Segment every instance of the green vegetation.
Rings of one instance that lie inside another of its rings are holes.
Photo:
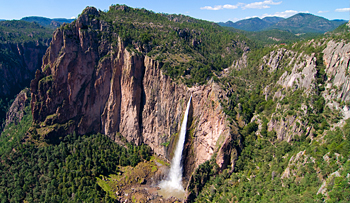
[[[135,9],[122,5],[115,5],[110,7],[109,12],[101,12],[98,19],[107,23],[109,28],[108,32],[99,32],[98,35],[103,39],[108,39],[113,45],[117,44],[117,38],[112,37],[112,33],[117,33],[122,39],[128,49],[136,53],[141,52],[157,60],[163,64],[162,67],[166,74],[175,79],[179,79],[189,86],[196,84],[203,84],[220,71],[230,66],[234,60],[241,56],[245,47],[245,43],[252,44],[247,38],[226,30],[215,24],[206,21],[194,19],[187,16],[177,15],[158,14],[142,9]],[[86,29],[92,29],[87,26]],[[94,16],[88,16],[94,18]]]
[[[2,125],[4,122],[6,118],[6,113],[14,100],[15,99],[10,99],[7,97],[2,98],[4,99],[0,98],[0,132],[1,132],[3,127]]]
[[[100,175],[100,177],[97,177],[97,182],[103,189],[111,198],[116,199],[116,192],[120,192],[122,190],[128,190],[131,185],[134,187],[140,186],[146,182],[146,179],[150,180],[155,174],[158,169],[155,158],[150,161],[137,163],[139,164],[134,167],[128,166],[118,168],[118,175],[114,174],[107,176]]]
[[[350,25],[349,23],[345,23],[341,25],[333,31],[329,33],[326,34],[333,39],[337,40],[338,41],[343,40],[347,43],[349,43],[350,41]]]
[[[307,33],[300,35],[296,35],[288,31],[273,29],[271,30],[262,31],[256,32],[243,32],[246,36],[247,37],[262,47],[265,46],[273,44],[292,44],[295,42],[301,41],[303,40],[312,39],[316,37],[321,36],[321,34],[317,33]],[[232,30],[233,29],[227,28],[228,30]]]
[[[316,33],[324,33],[328,31],[332,31],[333,30],[340,25],[346,22],[345,20],[329,20],[321,17],[306,13],[299,13],[286,19],[278,17],[266,17],[262,19],[256,17],[242,20],[238,21],[234,23],[230,21],[223,23],[219,23],[219,25],[229,27],[246,31],[252,31],[258,33],[257,31],[272,30],[274,29],[288,31],[295,34]]]
[[[10,21],[0,21],[0,43],[4,43],[8,42],[15,43],[20,43],[32,41],[33,42],[44,39],[50,39],[52,34],[53,30],[45,28],[40,25],[36,23],[32,23],[19,20],[14,20]]]
[[[38,24],[47,28],[51,28],[54,29],[60,26],[64,23],[70,23],[74,21],[74,19],[56,18],[52,19],[44,17],[35,16],[31,16],[29,17],[25,17],[20,20],[28,22],[34,22]]]
[[[285,71],[290,75],[292,68],[287,66],[290,60],[286,57],[279,60],[279,68],[269,73],[269,67],[261,66],[264,62],[262,58],[276,52],[281,46],[267,47],[250,50],[247,67],[240,70],[233,70],[229,76],[218,79],[223,88],[228,90],[228,100],[221,101],[225,112],[228,116],[232,127],[238,129],[239,134],[233,144],[239,153],[233,169],[229,168],[220,173],[209,169],[206,173],[201,172],[203,179],[196,178],[190,185],[189,190],[194,201],[199,202],[311,202],[315,201],[338,202],[348,202],[350,198],[350,191],[348,174],[350,163],[349,136],[350,118],[344,127],[331,130],[330,126],[338,122],[341,117],[338,112],[325,106],[326,101],[322,95],[325,90],[326,75],[322,52],[328,39],[319,37],[310,42],[303,41],[282,47],[296,53],[315,54],[316,59],[316,72],[311,91],[307,95],[302,87],[283,88],[276,84],[278,80]],[[290,141],[284,138],[278,138],[275,131],[268,128],[269,121],[282,122],[288,122],[290,118],[296,119],[295,124],[297,130],[293,133]],[[209,162],[199,168],[216,168],[215,163]],[[279,90],[283,96],[279,99],[271,97]],[[268,87],[274,93],[266,96],[264,87]],[[325,182],[326,187],[322,190],[321,185]],[[307,126],[312,132],[306,132]],[[251,121],[255,114],[255,121]],[[304,133],[297,133],[300,129]]]
[[[30,138],[26,134],[32,123],[30,108],[27,106],[25,116],[18,126],[11,125],[2,132],[0,139],[0,174],[2,174],[0,180],[0,198],[2,202],[20,202],[24,201],[33,202],[79,202],[83,201],[92,202],[108,202],[113,201],[103,191],[97,183],[96,177],[118,172],[118,166],[136,166],[141,160],[149,160],[150,148],[143,145],[137,146],[127,143],[127,148],[118,145],[105,136],[100,134],[95,135],[77,136],[75,134],[65,136],[64,140],[57,145],[49,145]]]
[[[276,23],[284,19],[285,18],[275,17],[274,16],[273,22],[269,21],[269,18],[265,18],[261,19],[257,17],[253,17],[255,18],[251,18],[238,21],[234,23],[230,21],[229,21],[225,23],[218,23],[219,25],[224,26],[231,27],[242,30],[249,31],[259,31],[263,30]]]
[[[272,29],[287,30],[291,32],[296,34],[309,33],[324,33],[328,31],[332,31],[340,25],[346,21],[331,21],[322,17],[321,17],[306,13],[299,13],[291,17],[281,21],[270,27],[267,29]]]
[[[2,124],[5,118],[7,109],[11,104],[16,95],[25,87],[29,86],[30,81],[34,76],[34,72],[30,72],[28,68],[23,60],[28,54],[24,48],[29,47],[35,47],[39,50],[42,49],[43,54],[47,45],[45,44],[51,37],[53,30],[45,28],[35,23],[31,23],[23,21],[13,20],[11,21],[1,21],[0,24],[0,133],[2,129]],[[33,64],[35,64],[35,60],[39,60],[41,63],[41,59],[34,58]],[[15,43],[21,44],[18,47]],[[17,52],[22,52],[21,55]],[[43,55],[37,54],[41,57]]]
[[[226,171],[216,176],[212,176],[196,199],[197,202],[228,202],[232,201],[247,202],[312,202],[316,201],[337,202],[346,202],[350,201],[350,188],[348,184],[349,180],[347,176],[350,171],[349,151],[350,119],[342,129],[338,128],[334,131],[328,132],[325,138],[326,142],[321,144],[316,140],[311,141],[309,138],[301,137],[291,144],[284,141],[277,141],[271,136],[255,138],[244,142],[245,147],[242,152],[237,162],[237,166],[234,173],[231,175]],[[324,197],[326,196],[317,193],[322,184],[322,179],[327,180],[327,185],[326,189],[329,193],[330,200]],[[338,170],[341,176],[331,179],[327,179],[328,175]],[[250,136],[254,135],[254,131],[250,131]],[[244,132],[244,136],[248,136]]]
[[[251,33],[223,28],[215,24],[181,15],[158,14],[142,9],[134,9],[126,6],[114,5],[106,12],[100,12],[100,16],[88,15],[90,19],[102,20],[108,29],[96,28],[91,24],[82,28],[80,32],[94,32],[99,40],[106,40],[113,46],[118,45],[118,36],[122,39],[122,43],[130,52],[146,55],[160,62],[162,69],[168,76],[189,86],[203,84],[212,78],[227,91],[227,99],[220,102],[236,137],[231,143],[237,153],[233,163],[234,167],[220,171],[215,161],[215,156],[198,167],[189,181],[190,200],[201,202],[350,202],[349,176],[350,170],[350,118],[342,128],[331,126],[340,120],[339,113],[325,106],[326,102],[323,95],[327,78],[322,52],[328,39],[323,39],[324,35],[311,41],[299,41],[311,35],[294,36],[295,30],[286,31],[272,30],[256,33]],[[119,146],[104,135],[59,135],[55,143],[44,139],[44,135],[55,129],[68,128],[73,121],[44,126],[57,118],[57,113],[49,115],[37,131],[33,125],[30,107],[26,107],[22,121],[16,126],[12,123],[0,135],[0,200],[4,202],[115,202],[115,194],[121,188],[129,191],[130,184],[142,184],[158,170],[158,164],[168,165],[156,157],[150,157],[151,149],[145,145],[135,146],[127,141],[120,133],[116,135],[126,146]],[[296,86],[284,87],[276,84],[283,73],[291,73],[293,68],[288,65],[291,60],[288,56],[281,59],[276,70],[271,71],[262,57],[271,55],[283,48],[299,54],[314,55],[316,59],[316,75],[309,92],[305,94],[305,89]],[[0,22],[0,44],[8,40],[18,43],[46,38],[49,31],[37,24],[18,21]],[[8,49],[0,48],[0,69],[20,64],[15,54]],[[228,75],[220,76],[222,70],[229,66],[244,53],[247,52],[248,62],[247,67],[240,70],[232,70]],[[282,138],[269,121],[283,122],[288,127],[287,131],[296,126],[289,138]],[[348,28],[343,25],[328,35],[338,40],[348,36]],[[0,120],[8,109],[11,97],[0,98]],[[39,81],[39,88],[52,85],[52,76],[46,76]],[[160,145],[171,148],[177,137],[175,133],[171,139]],[[68,32],[74,25],[65,25],[60,28]],[[193,127],[197,122],[193,122],[188,136],[193,138]],[[101,61],[107,59],[112,52],[100,57]],[[274,92],[278,92],[283,96],[275,97]],[[286,42],[288,45],[275,45]],[[213,102],[212,107],[217,105]]]

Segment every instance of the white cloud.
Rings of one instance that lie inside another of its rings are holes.
[[[234,5],[227,4],[225,5],[218,5],[211,7],[213,6],[205,6],[200,8],[200,9],[205,10],[214,10],[229,9],[237,9],[240,4]]]
[[[256,2],[248,4],[246,4],[243,6],[241,7],[244,9],[250,8],[251,9],[261,9],[270,8],[269,4],[270,5],[277,5],[282,3],[282,1],[280,2],[275,2],[272,0],[267,0],[260,2]]]
[[[69,19],[77,19],[75,18],[77,17],[73,16]]]
[[[330,11],[319,11],[316,13],[328,13]]]
[[[228,9],[236,9],[239,7],[236,5],[231,5],[227,4],[223,6],[223,8]]]
[[[275,16],[280,17],[287,18],[294,15],[298,13],[300,13],[300,12],[293,10],[288,10],[281,12],[277,12],[273,14],[264,14],[262,17],[262,18],[267,17],[271,17]],[[305,13],[305,12],[306,11],[302,12]]]
[[[270,8],[269,4],[270,5],[278,5],[282,3],[282,1],[278,2],[274,2],[274,0],[267,0],[260,2],[256,2],[248,4],[243,3],[239,3],[235,5],[226,4],[226,5],[207,6],[206,6],[199,8],[202,10],[213,10],[230,9],[236,9],[240,7],[243,9],[257,9]]]
[[[222,6],[220,5],[212,7],[210,6],[206,6],[199,8],[202,10],[221,10],[222,8]]]
[[[282,12],[277,12],[273,14],[264,14],[261,16],[251,16],[240,19],[235,18],[234,20],[236,21],[252,18],[258,17],[262,19],[262,18],[269,17],[278,17],[287,18],[292,16],[298,13],[308,13],[308,11],[299,11],[291,10],[287,10]]]
[[[346,12],[350,11],[350,8],[340,8],[335,10],[337,12]]]

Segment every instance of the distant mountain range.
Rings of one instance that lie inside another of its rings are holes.
[[[45,27],[55,28],[58,27],[64,23],[70,23],[74,21],[74,19],[58,18],[52,18],[54,19],[43,17],[35,16],[31,16],[29,17],[25,17],[21,19],[21,20],[29,22],[35,22]]]
[[[238,21],[234,23],[231,21],[229,21],[225,23],[218,23],[219,25],[227,27],[233,27],[237,29],[248,31],[258,31],[263,30],[283,20],[284,20],[284,18],[278,17],[266,17],[262,19],[256,17],[254,18],[246,19]]]
[[[348,22],[345,20],[329,20],[325,18],[305,13],[300,13],[286,19],[279,17],[266,17],[262,19],[256,17],[235,22],[229,21],[225,23],[221,22],[217,24],[227,27],[231,27],[247,31],[255,31],[270,30],[275,29],[289,31],[293,33],[322,33],[333,30],[342,24]]]

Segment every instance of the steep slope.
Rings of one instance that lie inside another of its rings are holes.
[[[349,178],[349,148],[350,144],[349,137],[350,122],[349,118],[349,92],[348,77],[350,44],[343,38],[347,33],[343,33],[339,36],[327,35],[322,38],[296,43],[290,46],[275,46],[253,51],[247,54],[247,58],[234,62],[231,74],[226,77],[221,78],[222,85],[229,90],[229,100],[224,104],[225,112],[241,126],[240,132],[243,149],[240,153],[233,172],[228,170],[217,176],[209,175],[214,173],[207,169],[214,166],[201,166],[192,177],[198,177],[191,180],[188,189],[193,195],[188,197],[188,201],[228,202],[235,201],[260,202],[264,201],[281,202],[296,202],[319,201],[334,202],[349,201],[350,190],[348,186]],[[206,177],[208,181],[204,186],[199,177]]]
[[[6,110],[9,102],[25,87],[29,86],[30,82],[34,77],[36,69],[40,69],[42,61],[41,60],[47,48],[50,41],[52,31],[36,24],[22,21],[2,21],[0,24],[0,122],[2,122],[5,117]]]
[[[43,59],[42,70],[36,72],[36,77],[31,84],[31,105],[34,123],[38,127],[33,134],[34,138],[36,133],[50,142],[57,142],[63,139],[66,134],[75,132],[80,135],[100,132],[117,141],[123,136],[129,142],[139,144],[144,143],[150,146],[155,153],[168,159],[172,158],[172,152],[177,136],[187,100],[192,95],[191,108],[188,137],[186,142],[185,175],[188,178],[197,166],[210,158],[214,153],[218,151],[218,164],[224,168],[229,162],[222,160],[234,149],[229,147],[223,152],[224,142],[230,142],[232,134],[219,100],[225,96],[224,92],[215,82],[209,82],[205,85],[195,85],[189,88],[179,81],[193,81],[192,73],[200,74],[204,70],[210,77],[211,68],[217,68],[225,58],[237,57],[237,50],[248,49],[243,41],[218,27],[209,23],[180,22],[181,16],[174,20],[174,16],[165,16],[123,6],[112,6],[108,13],[99,12],[95,8],[87,7],[76,22],[63,27],[55,31],[52,42]],[[207,26],[217,35],[213,38],[219,39],[226,35],[225,53],[212,62],[210,57],[194,62],[191,58],[202,57],[211,52],[208,48],[208,36],[201,26]],[[132,25],[139,35],[146,37],[142,43],[132,32],[125,36],[124,29]],[[176,75],[172,75],[174,79],[166,75],[180,63],[179,69],[189,67]],[[158,43],[164,33],[169,31],[174,37],[162,39],[171,41]],[[192,51],[172,50],[168,46],[179,46]],[[155,30],[161,37],[152,38]],[[118,19],[118,23],[109,21],[109,19]],[[157,22],[157,18],[163,22],[160,26]],[[182,26],[191,26],[191,30]],[[133,18],[131,25],[127,23]],[[201,31],[203,35],[195,35]],[[164,25],[169,22],[169,26]]]

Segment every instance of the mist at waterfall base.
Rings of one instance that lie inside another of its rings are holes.
[[[181,162],[185,139],[186,133],[187,123],[190,104],[192,96],[191,96],[187,104],[187,106],[183,121],[181,127],[179,138],[176,147],[173,159],[172,158],[171,166],[167,179],[160,182],[159,186],[161,189],[159,192],[163,197],[168,198],[172,196],[177,197],[175,198],[183,199],[185,195],[185,191],[183,186],[182,183],[182,167]]]

